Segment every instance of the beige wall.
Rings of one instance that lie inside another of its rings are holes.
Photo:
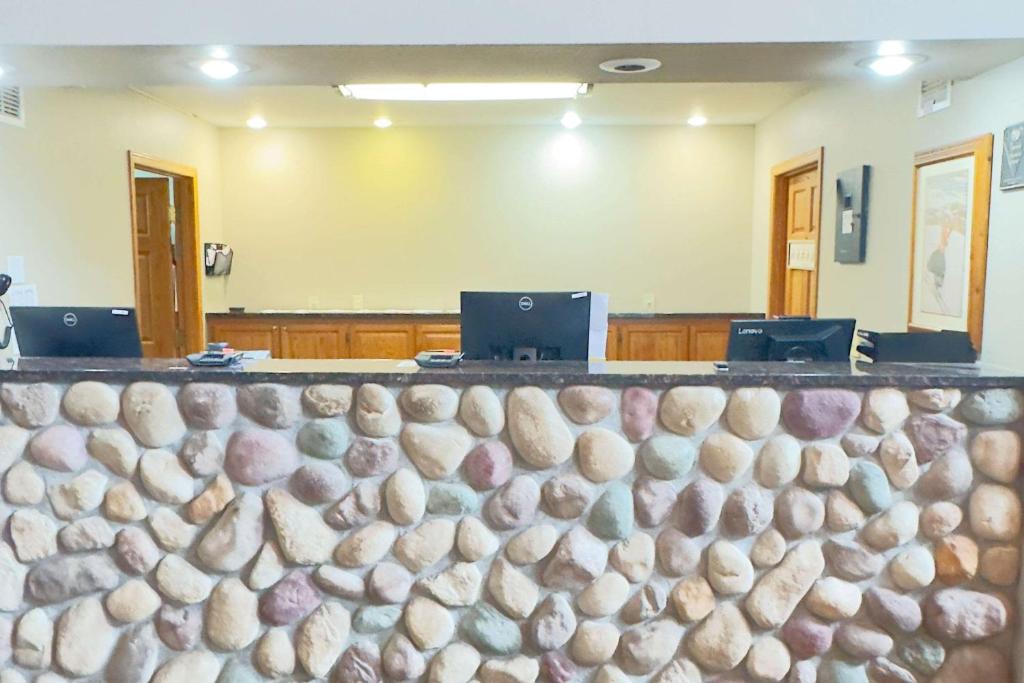
[[[756,125],[754,161],[754,193],[750,307],[763,310],[766,298],[770,166],[820,145],[825,147],[819,316],[855,314],[863,328],[887,330],[905,330],[908,303],[909,253],[913,153],[986,133],[996,134],[991,210],[983,360],[1004,365],[1024,368],[1024,355],[1019,350],[1024,331],[1021,298],[1024,294],[1024,272],[1019,263],[1024,250],[1024,190],[1004,192],[997,189],[1003,127],[1024,120],[1024,58],[955,85],[950,109],[919,119],[916,115],[916,81],[830,86],[809,93]],[[872,165],[870,221],[866,264],[842,265],[833,262],[835,197],[834,183],[837,172],[863,164]]]
[[[395,128],[387,130],[365,129],[226,130],[221,133],[224,221],[236,257],[229,287],[229,304],[257,308],[352,308],[354,295],[362,295],[365,308],[457,309],[459,289],[590,289],[610,292],[613,311],[640,311],[649,292],[660,311],[741,311],[748,306],[753,127],[594,127],[571,132],[541,127]]]
[[[26,127],[0,125],[0,270],[5,270],[7,255],[25,256],[26,281],[37,285],[41,305],[131,305],[134,300],[129,198],[126,152],[132,150],[198,168],[202,240],[221,239],[220,180],[217,128],[128,91],[73,89],[29,89],[26,93]],[[203,294],[207,307],[216,309],[224,306],[224,281],[206,280]]]

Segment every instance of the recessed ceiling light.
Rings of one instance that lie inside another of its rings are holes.
[[[210,49],[209,55],[212,59],[223,60],[228,59],[230,55],[228,51],[225,47],[219,46],[215,46]]]
[[[857,62],[857,65],[871,70],[880,76],[889,77],[900,75],[915,65],[927,60],[927,58],[921,55],[901,54],[896,55],[885,55],[866,58]]]
[[[694,114],[687,119],[687,124],[693,127],[699,127],[703,126],[707,124],[708,120],[705,116],[698,114]]]
[[[572,130],[578,127],[583,122],[579,115],[572,111],[570,111],[565,113],[561,119],[561,124],[564,128]]]
[[[392,126],[392,120],[386,117],[379,117],[373,121],[373,125],[378,128],[384,129],[388,128]]]
[[[438,83],[350,84],[337,86],[340,93],[346,97],[365,100],[440,101],[488,101],[511,100],[572,99],[589,91],[589,84],[561,82],[543,82],[539,83]]]
[[[623,58],[604,61],[599,66],[603,71],[620,74],[632,74],[648,72],[659,68],[661,64],[660,60],[649,58]]]
[[[267,127],[267,121],[263,118],[259,116],[253,116],[248,119],[246,123],[247,127],[255,130],[259,130],[263,129]]]
[[[0,66],[0,77],[3,77],[5,71],[4,67]]]
[[[199,67],[204,74],[209,77],[218,80],[223,80],[231,78],[238,74],[240,70],[239,66],[232,62],[224,59],[210,59],[201,63]]]
[[[888,56],[901,55],[906,52],[906,48],[904,42],[899,40],[888,40],[880,42],[876,54],[880,56]]]

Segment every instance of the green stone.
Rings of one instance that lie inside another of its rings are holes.
[[[633,532],[634,516],[633,498],[629,487],[619,482],[612,482],[595,503],[591,510],[588,520],[588,526],[594,534],[604,539],[619,540],[627,538]]]
[[[297,437],[298,448],[305,454],[322,459],[333,459],[340,458],[348,448],[350,440],[350,434],[347,425],[341,420],[330,418],[312,420],[304,425],[300,430]]]
[[[945,658],[945,650],[942,644],[930,637],[924,635],[920,635],[901,644],[897,653],[900,659],[919,672],[929,676],[935,673],[943,665]]]
[[[827,660],[822,662],[819,671],[818,683],[869,683],[865,668],[861,665],[854,664],[838,660]]]
[[[356,612],[353,619],[353,629],[360,633],[377,633],[393,627],[398,621],[402,614],[402,607],[394,605],[384,606],[362,606]]]
[[[688,439],[679,436],[661,435],[648,439],[639,450],[639,454],[645,468],[653,476],[661,479],[670,480],[685,476],[693,467],[696,457],[696,449]]]
[[[492,606],[484,604],[477,604],[464,617],[461,624],[461,632],[464,638],[487,654],[500,655],[509,655],[519,652],[522,646],[522,640],[519,626],[499,612]]]
[[[477,493],[464,484],[441,483],[435,485],[431,488],[426,506],[427,511],[434,514],[451,515],[463,515],[475,511],[478,505]]]
[[[878,465],[868,461],[860,460],[853,465],[851,469],[848,484],[849,490],[854,500],[866,513],[871,514],[879,512],[890,507],[892,503],[891,492],[886,474]]]

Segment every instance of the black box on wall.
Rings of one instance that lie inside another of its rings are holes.
[[[866,242],[868,222],[868,213],[870,166],[865,165],[841,172],[837,176],[837,193],[835,247],[834,260],[839,263],[863,263],[866,258]]]

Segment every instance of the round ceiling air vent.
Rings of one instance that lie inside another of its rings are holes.
[[[660,60],[649,58],[624,58],[604,61],[599,65],[602,70],[607,72],[621,74],[632,74],[648,72],[659,68],[661,64]]]

